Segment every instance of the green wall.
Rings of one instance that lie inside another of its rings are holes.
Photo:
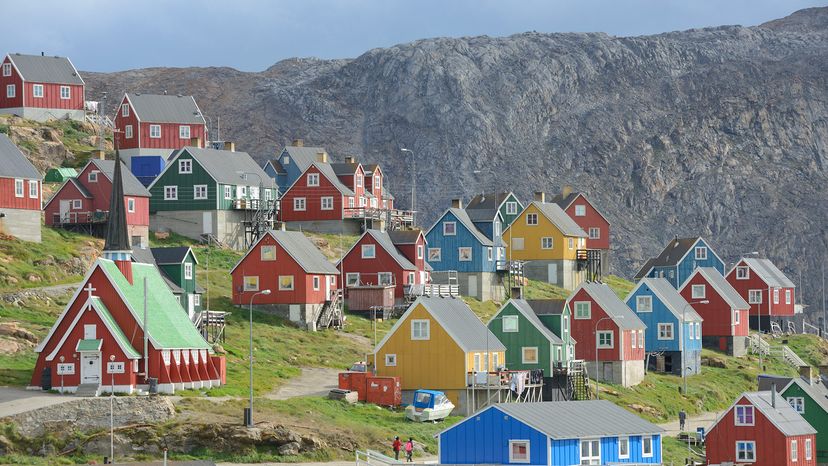
[[[543,333],[539,330],[515,308],[509,301],[504,307],[489,324],[489,328],[506,347],[506,366],[512,370],[520,370],[543,369],[545,376],[551,376],[554,361],[554,356],[555,351],[552,344]],[[522,360],[522,347],[538,347],[538,364],[524,364]],[[518,332],[502,332],[503,325],[502,316],[518,316]]]
[[[500,209],[500,213],[503,219],[503,224],[502,229],[503,231],[518,217],[524,206],[522,204],[515,196],[514,194],[510,194],[510,195],[502,204]],[[518,203],[518,208],[517,213],[512,215],[507,214],[507,210],[506,203],[513,201]]]
[[[816,438],[816,455],[817,463],[824,463],[828,462],[828,415],[817,402],[812,399],[804,390],[795,383],[792,383],[788,389],[781,393],[782,397],[786,399],[790,397],[802,397],[804,400],[804,412],[801,416],[817,431]],[[804,445],[799,446],[802,457],[804,457]]]

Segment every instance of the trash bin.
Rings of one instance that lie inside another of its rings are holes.
[[[149,378],[149,393],[152,394],[157,394],[158,392],[158,378]]]

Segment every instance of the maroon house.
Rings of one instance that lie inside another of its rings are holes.
[[[0,133],[0,233],[7,234],[23,240],[41,242],[41,204],[42,188],[41,175],[12,141],[4,134]]]
[[[761,320],[761,327],[766,331],[770,329],[770,320],[776,317],[792,317],[795,312],[795,285],[773,262],[767,259],[753,258],[743,258],[726,274],[726,279],[747,302],[750,306],[750,324],[752,329],[758,329]]]
[[[570,218],[588,234],[586,245],[587,249],[596,249],[601,251],[601,257],[602,273],[606,275],[609,271],[610,231],[610,222],[587,198],[585,194],[580,192],[572,192],[564,194],[559,194],[552,199]]]
[[[85,84],[77,70],[68,58],[64,57],[37,55],[24,55],[15,53],[6,55],[0,67],[0,114],[11,114],[38,121],[45,121],[51,119],[70,119],[84,121]]]

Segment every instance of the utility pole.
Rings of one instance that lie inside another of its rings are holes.
[[[826,324],[828,324],[828,318],[826,318],[826,309],[825,286],[825,272],[824,261],[821,266],[822,278],[822,300],[823,322],[823,335],[826,329]],[[800,289],[800,293],[802,292]]]

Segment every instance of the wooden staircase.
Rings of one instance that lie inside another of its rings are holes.
[[[570,400],[587,400],[592,398],[592,392],[586,366],[584,360],[574,360],[570,362],[567,379],[568,381],[568,391]]]
[[[333,328],[341,329],[344,322],[342,308],[342,290],[337,290],[331,293],[331,299],[325,303],[316,320],[316,330],[322,329]]]

